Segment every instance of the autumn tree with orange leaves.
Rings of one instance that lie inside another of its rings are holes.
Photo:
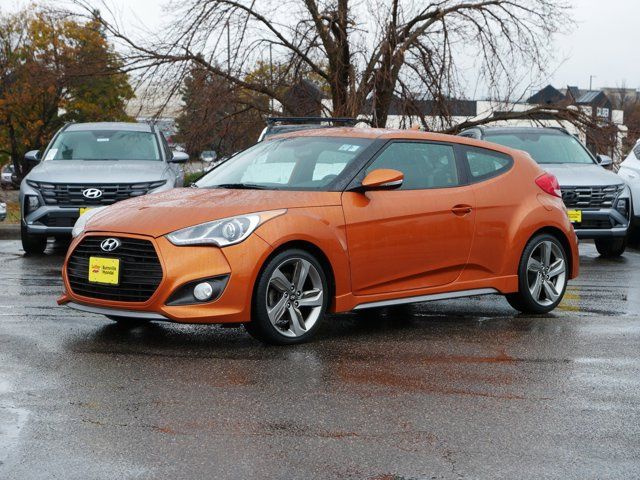
[[[62,15],[40,10],[34,13],[25,10],[12,15],[0,16],[0,152],[9,155],[19,174],[23,175],[28,167],[22,159],[27,150],[43,148],[58,128],[68,121],[97,121],[124,120],[128,118],[125,111],[126,101],[134,96],[126,74],[121,73],[121,60],[108,42],[98,22],[88,21],[83,23],[69,19]]]

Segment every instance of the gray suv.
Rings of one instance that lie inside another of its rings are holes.
[[[188,155],[178,152],[172,153],[162,133],[152,125],[140,123],[125,123],[105,122],[68,124],[58,131],[42,154],[38,151],[31,151],[26,154],[26,160],[37,164],[22,181],[20,188],[21,226],[22,245],[26,253],[42,253],[46,247],[48,236],[69,236],[77,219],[87,210],[112,204],[124,199],[166,190],[183,185],[184,175],[179,164],[188,160]]]
[[[563,129],[559,128],[527,127],[478,127],[462,131],[460,135],[492,142],[528,152],[537,163],[543,168],[557,177],[567,212],[579,239],[593,239],[599,253],[603,256],[611,257],[620,255],[625,251],[630,220],[631,200],[630,189],[619,176],[602,167],[611,167],[613,162],[609,157],[602,155],[594,157],[580,141]]]

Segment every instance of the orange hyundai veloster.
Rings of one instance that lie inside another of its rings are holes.
[[[563,205],[557,181],[523,152],[472,139],[410,131],[337,128],[292,133],[255,145],[220,165],[191,187],[145,196],[90,211],[79,219],[63,270],[65,292],[58,302],[82,311],[103,314],[116,321],[167,320],[176,322],[243,324],[250,334],[272,344],[294,344],[310,339],[327,313],[486,294],[503,294],[514,308],[523,312],[544,313],[554,309],[563,297],[568,280],[578,275],[577,239]]]

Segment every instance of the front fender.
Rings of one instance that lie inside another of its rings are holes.
[[[335,284],[335,295],[340,296],[351,292],[351,285],[346,233],[343,213],[341,205],[332,206],[314,207],[301,209],[295,208],[289,209],[286,214],[273,219],[258,228],[255,233],[272,246],[275,251],[287,244],[295,242],[305,242],[313,245],[323,252],[331,266]]]

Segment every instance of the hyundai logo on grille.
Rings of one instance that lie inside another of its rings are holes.
[[[115,250],[120,247],[121,243],[119,239],[113,238],[108,238],[104,240],[103,240],[100,245],[101,249],[106,252],[111,252]]]
[[[100,189],[94,188],[87,188],[89,189],[85,189],[82,193],[85,198],[92,199],[96,199],[100,198],[103,194],[103,193]]]

